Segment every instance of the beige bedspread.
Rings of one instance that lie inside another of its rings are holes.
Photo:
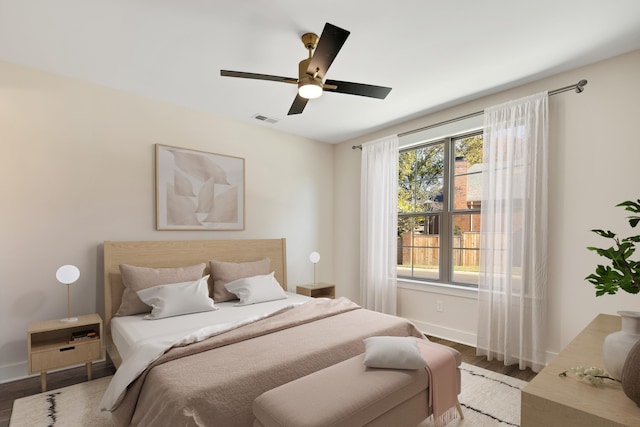
[[[276,315],[188,346],[172,349],[151,365],[130,387],[125,397],[112,415],[117,426],[251,426],[254,419],[251,408],[253,400],[265,391],[354,356],[364,351],[363,339],[375,335],[424,336],[412,323],[404,319],[363,309],[345,298],[334,300],[318,299]]]

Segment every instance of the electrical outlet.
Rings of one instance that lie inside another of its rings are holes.
[[[443,312],[444,310],[444,306],[443,302],[444,301],[438,300],[436,302],[436,311],[439,312]]]

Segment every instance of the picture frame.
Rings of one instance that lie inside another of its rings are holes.
[[[155,144],[156,173],[156,230],[245,230],[245,210],[244,206],[245,186],[244,158],[213,153],[165,145]]]

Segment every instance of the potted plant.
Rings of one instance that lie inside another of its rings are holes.
[[[636,294],[640,292],[640,261],[635,261],[629,258],[635,253],[636,244],[640,242],[640,235],[623,238],[619,238],[615,233],[598,229],[590,230],[603,237],[613,240],[614,245],[605,249],[593,247],[587,248],[610,260],[611,265],[598,265],[595,272],[585,278],[596,287],[596,296],[601,296],[605,294],[615,294],[621,289],[631,294]],[[616,206],[624,206],[626,210],[637,214],[640,213],[640,198],[637,202],[629,201],[622,202]],[[640,215],[627,216],[630,227],[635,228],[640,222]]]
[[[610,261],[605,265],[597,265],[595,272],[589,275],[585,279],[596,287],[596,297],[608,294],[615,294],[619,291],[637,295],[640,291],[640,261],[632,258],[636,249],[636,245],[640,243],[640,235],[634,235],[627,237],[621,237],[609,230],[594,229],[592,231],[600,236],[612,240],[612,246],[608,248],[587,247]],[[617,379],[621,378],[624,367],[625,375],[629,368],[624,365],[629,352],[640,339],[640,312],[632,311],[618,311],[622,319],[622,329],[606,336],[603,346],[603,355],[604,365],[610,375]],[[640,198],[636,201],[626,201],[617,205],[634,214],[627,217],[630,227],[635,228],[640,222]],[[638,372],[640,367],[633,367],[634,372]],[[637,356],[629,359],[638,360]],[[624,386],[625,379],[621,379]]]

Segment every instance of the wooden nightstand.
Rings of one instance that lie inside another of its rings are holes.
[[[102,318],[97,314],[78,316],[78,322],[63,322],[58,319],[31,323],[27,332],[28,356],[28,374],[41,373],[41,390],[46,392],[46,373],[50,370],[86,363],[87,377],[90,381],[92,376],[91,362],[102,358]],[[72,333],[86,330],[95,330],[97,337],[70,343]]]
[[[302,285],[296,287],[296,293],[299,294],[317,298],[321,297],[326,298],[335,298],[335,285],[331,284],[321,283],[316,284]]]

